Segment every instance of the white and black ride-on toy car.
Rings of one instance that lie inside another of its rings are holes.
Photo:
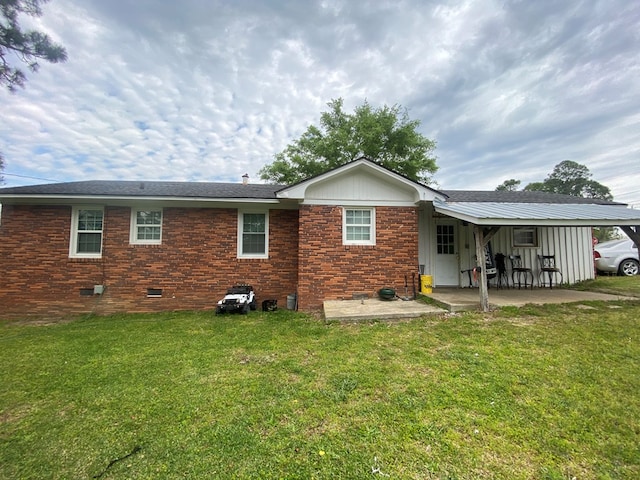
[[[257,304],[253,287],[249,285],[235,285],[228,289],[227,293],[222,300],[218,301],[215,312],[216,314],[227,313],[236,313],[247,314],[251,310],[256,310]]]

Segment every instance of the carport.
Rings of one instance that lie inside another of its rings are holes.
[[[435,199],[433,203],[434,211],[438,213],[473,225],[476,259],[484,258],[487,245],[493,236],[504,226],[585,227],[619,227],[640,247],[640,211],[629,208],[625,205],[608,202],[604,204],[590,203],[546,203],[463,201],[443,201]],[[481,307],[483,311],[489,311],[489,297],[486,268],[481,268],[478,281]]]

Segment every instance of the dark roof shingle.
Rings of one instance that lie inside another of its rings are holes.
[[[282,185],[264,184],[252,184],[244,185],[240,183],[140,181],[102,181],[98,180],[35,185],[0,189],[0,195],[40,195],[63,196],[102,196],[125,197],[172,197],[185,198],[276,199],[275,193],[283,187]]]

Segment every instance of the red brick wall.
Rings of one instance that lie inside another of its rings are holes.
[[[0,230],[0,317],[20,317],[92,312],[102,314],[121,312],[203,309],[211,309],[233,283],[251,283],[254,287],[259,301],[274,297],[283,309],[286,305],[286,295],[295,291],[298,265],[297,244],[298,210],[270,210],[269,231],[269,259],[237,259],[237,209],[164,208],[162,245],[129,245],[130,207],[105,207],[102,259],[69,259],[71,206],[20,206],[4,205]],[[80,296],[80,288],[92,288],[100,284],[107,286],[104,295]],[[162,298],[147,298],[147,288],[163,289]]]
[[[404,292],[404,279],[407,274],[411,290],[411,274],[418,272],[418,216],[417,209],[412,207],[376,207],[376,246],[345,246],[342,241],[342,206],[300,206],[299,243],[299,265],[298,298],[299,308],[305,310],[321,309],[323,300],[332,299],[351,299],[354,293],[366,293],[374,297],[381,287],[393,287],[401,296]]]

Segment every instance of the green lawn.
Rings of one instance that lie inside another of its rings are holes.
[[[177,313],[96,317],[43,326],[0,323],[0,478],[45,479],[203,478],[408,479],[640,479],[640,301],[505,309],[487,314],[473,313],[392,323],[326,324],[317,319],[288,311],[217,317],[209,313]]]
[[[640,297],[640,275],[633,277],[604,276],[600,276],[593,280],[582,282],[574,287],[577,289],[599,291],[607,293],[620,294]]]

